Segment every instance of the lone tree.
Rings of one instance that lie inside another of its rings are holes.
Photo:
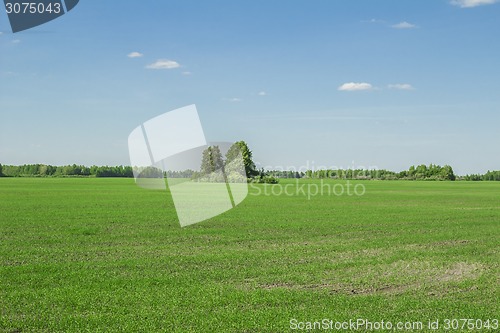
[[[223,163],[222,155],[218,146],[210,146],[203,151],[202,160],[200,170],[203,175],[208,175],[222,168],[224,164]]]
[[[252,152],[245,141],[238,141],[233,144],[229,149],[226,156],[227,161],[232,161],[241,153],[242,158],[244,163],[245,170],[247,178],[250,178],[258,175],[259,174],[256,168],[255,164],[252,159]]]

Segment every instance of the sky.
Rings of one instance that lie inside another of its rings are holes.
[[[190,0],[168,1],[148,0],[136,1],[82,0],[71,12],[49,23],[18,33],[12,33],[5,10],[0,12],[0,164],[44,163],[48,164],[129,165],[127,139],[132,130],[153,117],[187,105],[196,104],[208,142],[246,140],[259,166],[271,169],[338,168],[361,167],[400,171],[419,164],[451,164],[457,174],[479,173],[500,169],[500,23],[500,3],[494,0],[376,1],[367,0],[197,1]]]

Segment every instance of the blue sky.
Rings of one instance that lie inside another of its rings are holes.
[[[415,164],[451,164],[459,174],[500,170],[500,49],[500,4],[493,0],[377,1],[101,1],[83,0],[71,12],[56,20],[24,32],[12,34],[4,10],[0,17],[0,164],[44,163],[51,164],[128,164],[127,138],[131,131],[146,120],[168,111],[196,103],[208,141],[247,141],[261,166],[284,167],[377,167],[399,171]]]

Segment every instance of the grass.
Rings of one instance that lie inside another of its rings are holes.
[[[266,196],[263,191],[271,186],[295,185],[295,180],[283,181],[278,185],[254,185],[245,201],[234,209],[204,222],[185,228],[179,227],[170,197],[163,191],[149,191],[136,187],[131,179],[0,179],[0,332],[285,332],[290,330],[290,320],[313,321],[327,318],[337,321],[364,318],[374,321],[423,321],[450,318],[499,319],[500,283],[500,183],[478,182],[440,182],[376,181],[354,182],[367,188],[364,196],[308,196],[303,194]],[[301,180],[300,184],[320,184],[313,180]],[[328,181],[332,185],[346,181]]]

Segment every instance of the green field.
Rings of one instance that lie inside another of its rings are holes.
[[[363,196],[305,195],[265,196],[263,190],[277,185],[259,185],[260,196],[254,187],[247,199],[233,210],[196,225],[180,229],[171,199],[165,192],[140,189],[131,179],[0,178],[0,332],[288,332],[292,318],[302,322],[329,319],[337,321],[362,318],[374,321],[423,321],[450,318],[499,319],[500,290],[500,182],[451,182],[363,181],[367,192]],[[301,180],[300,184],[319,184],[312,180]],[[282,180],[280,186],[296,183]],[[346,181],[329,181],[329,185]]]

